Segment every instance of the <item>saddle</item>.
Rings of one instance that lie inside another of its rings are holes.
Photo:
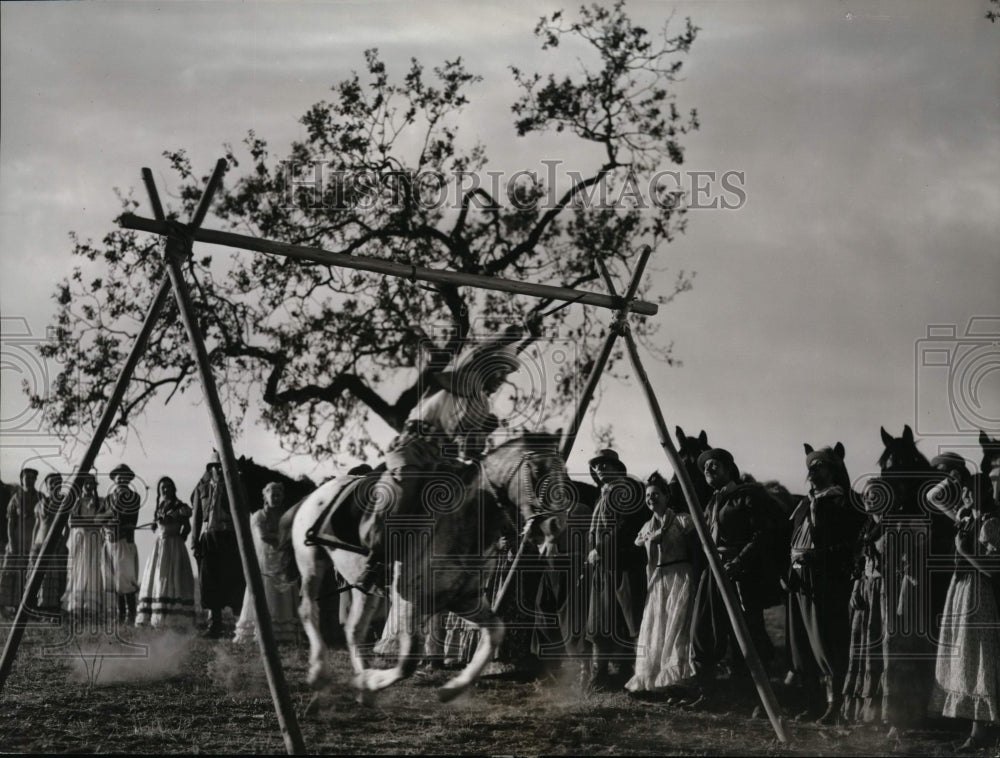
[[[346,550],[368,556],[370,551],[361,545],[359,526],[364,505],[370,501],[370,489],[375,486],[385,469],[384,465],[365,474],[346,477],[316,521],[306,532],[306,545],[317,545]]]

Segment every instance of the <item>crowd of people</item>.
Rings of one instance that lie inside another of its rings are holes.
[[[98,477],[92,473],[81,475],[66,525],[39,569],[43,576],[38,594],[27,601],[34,620],[71,621],[79,631],[132,626],[194,631],[198,624],[196,594],[207,617],[206,637],[217,638],[224,636],[223,613],[228,606],[237,620],[234,639],[239,642],[255,639],[256,619],[248,597],[230,506],[217,453],[192,493],[190,506],[179,499],[175,482],[167,475],[158,480],[152,522],[138,524],[142,498],[132,485],[136,474],[123,463],[108,473],[111,485],[103,496],[98,493]],[[0,578],[0,612],[9,617],[16,611],[54,518],[68,494],[58,473],[47,474],[42,492],[37,489],[38,470],[26,466],[5,507]],[[298,585],[285,579],[278,549],[278,521],[284,510],[284,488],[280,482],[270,482],[263,490],[264,507],[251,515],[252,534],[276,637],[281,643],[299,640]],[[151,527],[156,537],[141,572],[134,532]],[[197,583],[192,566],[192,554],[198,566]]]
[[[889,471],[867,481],[861,494],[852,492],[841,446],[805,451],[809,492],[787,513],[763,486],[742,475],[730,452],[720,448],[705,450],[696,463],[713,493],[701,507],[723,573],[729,578],[756,654],[773,669],[782,665],[794,717],[824,724],[855,722],[885,725],[891,737],[929,717],[959,718],[972,722],[965,749],[985,745],[987,727],[1000,721],[1000,614],[997,597],[1000,586],[1000,517],[996,485],[985,472],[973,475],[962,456],[948,451],[932,459],[922,479],[913,471],[899,481]],[[668,703],[711,708],[722,687],[746,681],[749,674],[736,638],[717,575],[707,569],[686,501],[670,494],[669,484],[656,472],[644,482],[649,519],[637,527],[634,507],[637,479],[632,479],[614,451],[604,450],[590,465],[602,489],[590,526],[588,639],[593,649],[589,686],[608,688],[608,664],[632,651],[633,659],[619,668],[631,693],[663,693]],[[786,661],[778,661],[764,622],[764,609],[781,604],[785,612]],[[909,505],[899,483],[919,482]],[[647,549],[644,557],[628,550],[631,539]]]

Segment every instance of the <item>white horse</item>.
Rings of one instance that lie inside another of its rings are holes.
[[[345,633],[359,702],[371,703],[376,692],[413,673],[421,657],[421,624],[434,613],[451,611],[480,627],[480,642],[470,663],[438,691],[442,702],[462,694],[473,683],[503,640],[504,625],[491,608],[482,588],[504,526],[520,518],[527,526],[526,538],[539,543],[563,524],[571,493],[563,460],[557,452],[559,436],[535,432],[512,440],[491,451],[469,476],[438,472],[428,475],[421,489],[424,515],[391,521],[386,534],[397,586],[392,598],[399,621],[399,647],[396,665],[388,669],[373,669],[363,648],[371,619],[382,599],[353,588]],[[319,592],[328,563],[321,552],[326,551],[339,575],[349,584],[355,584],[364,568],[365,554],[352,546],[358,544],[357,527],[359,515],[373,493],[360,485],[338,503],[331,525],[332,535],[322,546],[313,543],[308,533],[345,486],[339,479],[322,485],[288,513],[296,563],[302,578],[300,613],[310,644],[309,684],[317,690],[327,684],[326,647],[320,632]],[[364,483],[377,482],[377,473]]]

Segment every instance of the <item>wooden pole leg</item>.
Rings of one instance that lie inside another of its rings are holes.
[[[662,446],[677,476],[690,509],[693,521],[711,570],[720,589],[737,640],[767,714],[778,738],[783,744],[788,742],[784,721],[763,665],[753,644],[743,611],[732,583],[723,570],[693,485],[670,437],[659,404],[640,358],[634,338],[628,330],[624,334],[628,352],[635,374],[643,388]]]

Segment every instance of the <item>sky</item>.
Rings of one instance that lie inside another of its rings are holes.
[[[685,137],[687,170],[744,173],[746,201],[740,209],[691,211],[687,231],[650,263],[651,293],[667,291],[678,269],[697,272],[693,289],[653,316],[684,366],[671,368],[647,356],[646,364],[667,421],[731,450],[741,467],[761,479],[778,478],[794,491],[805,490],[804,441],[817,447],[843,441],[852,478],[872,472],[881,449],[879,426],[898,436],[909,423],[927,455],[951,448],[978,462],[974,424],[1000,437],[1000,27],[984,19],[987,0],[786,2],[782,0],[710,0],[627,4],[633,19],[652,30],[688,15],[701,29],[675,90],[680,109],[698,108],[702,129]],[[26,406],[20,380],[44,387],[59,367],[42,363],[33,350],[56,313],[52,292],[73,265],[69,232],[97,240],[110,231],[119,207],[113,188],[141,190],[140,167],[150,166],[165,195],[173,188],[162,151],[184,147],[201,174],[252,128],[279,150],[304,134],[297,117],[363,62],[362,51],[375,46],[394,72],[415,56],[429,65],[460,56],[483,78],[461,120],[461,132],[485,144],[495,169],[541,169],[543,159],[586,170],[592,157],[562,135],[517,139],[509,106],[517,94],[507,65],[545,71],[551,64],[531,33],[540,15],[562,7],[552,2],[420,3],[51,2],[0,4],[0,309],[3,347],[0,430],[0,477],[13,482],[22,464],[68,471],[85,446],[52,438]],[[206,409],[194,391],[150,410],[124,441],[105,444],[96,466],[105,472],[124,459],[150,484],[166,473],[188,494],[214,447]],[[616,445],[633,474],[670,470],[636,382],[607,379],[569,462],[570,472],[583,476],[596,445],[593,430],[613,423]],[[336,462],[287,457],[270,431],[249,422],[236,442],[237,451],[290,473],[320,479],[339,472]]]

